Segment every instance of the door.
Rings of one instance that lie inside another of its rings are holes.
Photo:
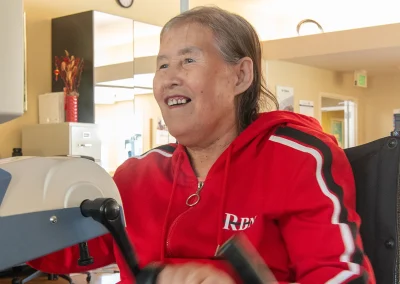
[[[348,148],[353,147],[357,145],[356,136],[356,104],[352,101],[347,100],[342,103],[344,107],[344,148]]]
[[[357,145],[357,105],[355,101],[341,96],[332,95],[331,96],[321,95],[321,123],[324,131],[336,137],[339,145],[343,148],[349,148]]]

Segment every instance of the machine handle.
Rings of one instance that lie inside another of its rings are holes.
[[[83,201],[80,207],[83,216],[92,218],[106,227],[116,242],[123,256],[135,279],[137,284],[156,284],[159,273],[163,270],[164,266],[160,265],[148,266],[140,270],[140,268],[132,246],[127,235],[121,213],[121,208],[117,202],[111,198],[99,198],[92,201],[88,200]],[[236,235],[227,241],[218,251],[218,255],[229,262],[236,271],[244,283],[259,284],[267,284],[278,283],[255,249],[251,245],[249,241],[242,235]]]
[[[155,265],[153,266],[148,266],[142,269],[140,273],[137,275],[136,280],[136,284],[156,284],[158,276],[162,270],[163,270],[164,266]]]
[[[276,284],[278,283],[274,276],[259,254],[244,234],[235,235],[222,245],[217,254],[217,256],[221,257],[227,261],[234,269],[240,278],[244,283],[261,284]]]
[[[88,200],[83,201],[81,205],[81,212],[83,216],[92,218],[106,227],[116,242],[125,260],[133,275],[136,278],[140,272],[139,264],[137,260],[132,246],[127,235],[122,218],[121,213],[121,208],[115,200],[111,198],[99,198],[92,201]]]

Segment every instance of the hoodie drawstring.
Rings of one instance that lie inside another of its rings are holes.
[[[217,245],[215,253],[215,257],[216,256],[218,252],[222,242],[223,227],[224,221],[224,214],[225,202],[227,191],[227,187],[229,170],[233,148],[233,144],[232,146],[231,144],[228,150],[227,157],[225,164],[223,181],[223,185],[222,190],[219,206],[219,213],[217,225],[218,234],[217,237]]]
[[[165,260],[166,239],[167,235],[168,218],[170,213],[173,201],[173,197],[174,197],[177,185],[177,178],[179,173],[179,169],[182,158],[182,153],[180,153],[177,159],[177,161],[176,165],[174,169],[173,178],[173,183],[172,190],[165,217],[163,229],[162,234],[161,254],[160,258],[162,262]]]

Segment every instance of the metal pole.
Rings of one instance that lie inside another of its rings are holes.
[[[180,12],[182,13],[188,10],[189,10],[189,0],[180,0]]]

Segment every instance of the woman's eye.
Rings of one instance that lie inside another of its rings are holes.
[[[191,63],[196,62],[191,58],[186,58],[184,61],[184,63]]]
[[[163,64],[158,68],[160,69],[164,69],[168,67],[168,64]]]

